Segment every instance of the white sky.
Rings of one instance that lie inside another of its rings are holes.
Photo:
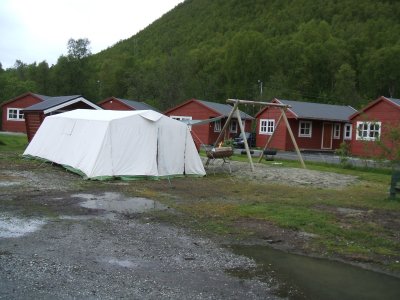
[[[146,27],[184,0],[42,0],[0,0],[0,61],[4,69],[14,66],[16,60],[18,59],[27,64],[35,62],[39,63],[46,60],[50,66],[56,63],[59,56],[67,53],[67,43],[69,39],[89,38],[92,54],[94,54],[111,46],[123,39],[127,39]]]

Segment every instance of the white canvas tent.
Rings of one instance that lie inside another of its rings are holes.
[[[74,170],[88,178],[102,179],[112,176],[127,178],[132,178],[145,176],[158,177],[184,175],[198,175],[202,176],[206,174],[201,160],[198,154],[189,130],[185,124],[151,110],[127,111],[95,110],[80,109],[47,117],[25,151],[24,155],[43,159],[63,165],[68,168]]]

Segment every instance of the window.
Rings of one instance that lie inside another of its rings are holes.
[[[345,124],[344,126],[344,130],[343,137],[344,135],[344,140],[351,140],[352,136],[352,124]]]
[[[220,132],[221,130],[221,120],[218,120],[214,122],[214,132]]]
[[[184,120],[192,120],[192,116],[175,116],[171,115],[170,118],[181,121]],[[191,125],[188,126],[191,131]]]
[[[381,128],[381,122],[363,122],[359,121],[358,123],[357,121],[357,132],[356,139],[359,140],[374,141],[379,139],[380,138]]]
[[[273,119],[260,119],[260,128],[259,133],[262,134],[271,134],[274,132],[275,124],[275,120]]]
[[[333,138],[336,139],[340,139],[341,124],[339,123],[335,123],[334,126]]]
[[[310,121],[300,121],[299,124],[299,137],[311,137],[312,135],[312,122]]]
[[[230,124],[230,132],[233,133],[237,133],[237,129],[238,125],[237,121],[233,120],[232,120]]]
[[[22,121],[24,120],[24,115],[22,111],[22,109],[18,108],[8,108],[7,111],[7,120]]]

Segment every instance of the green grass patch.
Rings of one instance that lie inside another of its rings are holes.
[[[28,143],[26,135],[17,135],[0,133],[0,152],[13,152],[17,153],[22,154]]]

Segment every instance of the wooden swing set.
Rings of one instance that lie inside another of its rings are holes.
[[[214,144],[214,149],[221,142],[232,119],[235,114],[239,125],[240,131],[243,137],[245,137],[245,132],[239,110],[238,108],[239,104],[259,104],[264,106],[275,107],[279,108],[281,110],[281,114],[274,128],[274,130],[268,139],[259,157],[258,163],[260,163],[262,159],[264,152],[267,148],[271,141],[273,136],[281,121],[283,119],[285,123],[290,136],[294,146],[300,162],[303,168],[306,169],[306,167],[303,159],[295,139],[288,120],[286,114],[286,110],[292,106],[282,104],[272,103],[256,101],[233,99],[227,99],[226,101],[229,103],[233,103],[234,105],[217,139]],[[254,166],[248,143],[246,138],[243,139],[246,152],[252,171],[254,171]]]

